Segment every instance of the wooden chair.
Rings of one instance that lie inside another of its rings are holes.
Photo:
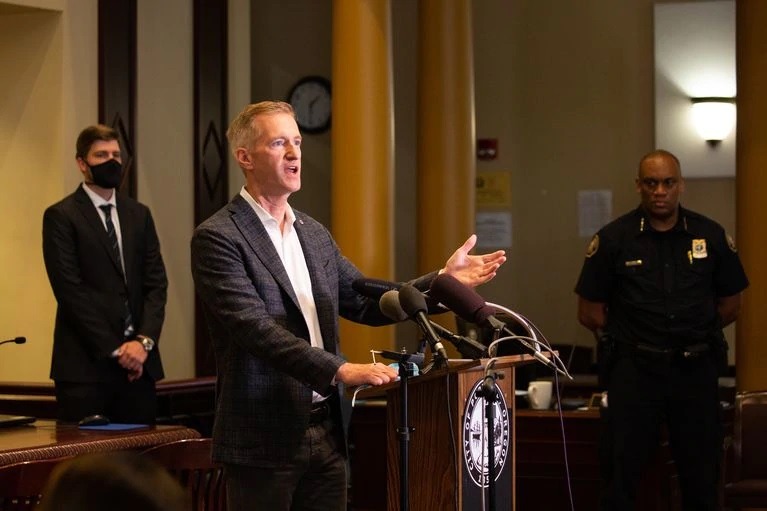
[[[220,464],[212,462],[211,457],[212,440],[207,437],[197,439],[186,439],[159,445],[145,450],[142,454],[147,456],[160,465],[164,467],[179,480],[182,485],[188,491],[193,504],[192,509],[196,511],[226,511],[224,469]]]
[[[729,447],[726,456],[724,476],[724,506],[734,510],[745,508],[767,508],[767,443],[764,436],[767,431],[767,391],[738,392],[735,401],[735,419],[732,443]]]
[[[71,458],[68,457],[15,463],[0,467],[0,511],[22,511],[35,509],[40,500],[42,491],[52,471],[61,462]]]

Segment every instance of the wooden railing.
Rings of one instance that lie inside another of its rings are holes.
[[[157,423],[162,424],[182,424],[196,429],[204,436],[210,436],[215,402],[215,376],[189,379],[164,381],[157,384],[158,406]],[[33,416],[40,419],[55,419],[57,415],[54,387],[52,382],[0,382],[0,413]]]

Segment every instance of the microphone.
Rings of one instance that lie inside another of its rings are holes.
[[[399,290],[404,284],[377,279],[361,278],[353,281],[352,284],[352,288],[358,293],[368,298],[379,299],[388,291],[393,290]]]
[[[430,321],[431,325],[437,334],[442,338],[452,343],[462,356],[466,358],[475,359],[483,358],[487,356],[487,350],[485,346],[474,340],[454,333],[435,322]]]
[[[399,291],[399,299],[400,305],[409,318],[415,321],[423,331],[431,348],[433,354],[444,361],[448,360],[447,353],[438,336],[434,330],[426,314],[428,308],[423,294],[414,287],[410,285],[403,285]]]
[[[505,323],[495,318],[494,311],[476,291],[466,286],[446,272],[437,276],[432,282],[430,289],[430,295],[448,307],[460,317],[467,321],[483,326],[488,326],[495,329],[506,329]]]
[[[384,315],[395,322],[401,322],[409,319],[408,315],[405,313],[400,304],[399,291],[395,290],[389,290],[382,295],[379,301],[379,307]]]
[[[452,343],[462,356],[467,358],[474,359],[482,358],[486,356],[486,347],[480,343],[469,338],[457,335],[433,321],[428,320],[437,335],[442,338]],[[384,315],[396,322],[400,322],[409,319],[407,314],[402,308],[400,304],[399,291],[391,290],[383,294],[379,302],[379,307]]]
[[[387,291],[397,291],[403,287],[407,283],[394,282],[378,279],[360,278],[352,281],[352,288],[358,293],[366,297],[379,300]],[[429,310],[439,309],[442,312],[449,310],[440,304],[435,300],[424,294],[425,299]]]
[[[471,288],[466,286],[446,272],[434,278],[430,288],[430,295],[444,304],[465,320],[483,326],[488,326],[497,330],[502,330],[510,335],[516,335],[507,328],[505,323],[494,316],[495,310],[485,302],[483,298]],[[523,339],[516,339],[528,348],[535,359],[556,371],[562,372],[554,362],[540,353],[539,349]]]
[[[11,343],[22,344],[26,343],[26,337],[21,336],[19,337],[14,337],[16,338],[0,341],[0,345],[7,343]]]

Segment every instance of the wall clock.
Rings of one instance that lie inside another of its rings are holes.
[[[295,111],[297,124],[302,132],[315,134],[326,131],[330,128],[331,116],[331,89],[329,80],[318,76],[309,76],[301,79],[292,88],[288,96],[288,101],[293,107]]]

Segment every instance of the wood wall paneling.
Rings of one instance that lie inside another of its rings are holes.
[[[194,169],[195,225],[199,224],[228,202],[228,177],[227,173],[228,149],[225,137],[227,125],[227,3],[216,0],[194,0]],[[215,375],[215,363],[211,344],[199,301],[195,303],[195,363],[197,376]]]
[[[99,122],[112,127],[119,132],[125,174],[121,191],[133,198],[137,197],[135,126],[136,84],[136,0],[98,0],[98,58]]]

